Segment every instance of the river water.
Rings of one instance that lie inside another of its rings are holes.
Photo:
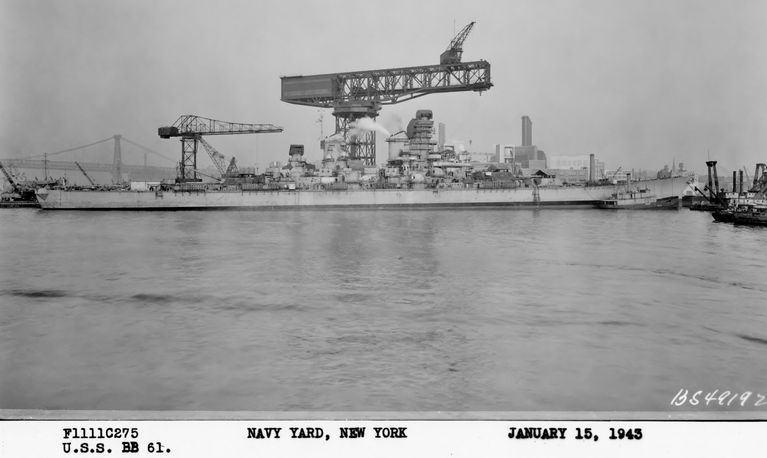
[[[331,411],[674,411],[670,403],[680,389],[767,393],[767,262],[764,251],[767,230],[712,222],[709,214],[685,210],[649,212],[582,210],[383,210],[220,212],[49,212],[31,209],[0,210],[0,409]],[[766,409],[751,403],[711,409]]]

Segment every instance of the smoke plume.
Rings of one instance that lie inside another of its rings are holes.
[[[359,135],[363,131],[375,131],[379,132],[387,137],[391,135],[389,131],[369,117],[364,117],[359,119],[351,125],[351,130],[349,131],[349,135]]]
[[[403,131],[405,127],[401,117],[395,113],[388,111],[381,114],[379,118],[380,124],[384,126],[388,131],[395,134],[398,132]]]
[[[450,141],[445,144],[449,145],[453,145],[455,151],[461,153],[466,151],[466,147],[465,146],[461,141],[457,140],[452,140]]]

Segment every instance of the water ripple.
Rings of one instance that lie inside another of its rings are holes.
[[[762,338],[743,334],[734,334],[738,337],[744,340],[751,342],[759,343],[765,345],[767,345],[767,339]]]
[[[62,298],[71,295],[67,292],[62,290],[52,289],[12,289],[6,293],[12,296],[32,298]]]

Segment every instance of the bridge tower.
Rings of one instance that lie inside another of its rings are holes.
[[[121,148],[121,140],[122,136],[119,134],[113,135],[114,143],[114,153],[112,171],[112,181],[115,185],[122,182],[122,171]]]

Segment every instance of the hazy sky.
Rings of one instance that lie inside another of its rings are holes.
[[[432,108],[436,121],[446,123],[448,140],[459,140],[475,151],[491,151],[495,143],[520,144],[520,116],[529,115],[533,122],[533,141],[550,156],[594,153],[611,167],[658,169],[675,159],[702,173],[707,152],[726,169],[767,161],[767,1],[642,0],[394,1],[143,1],[68,0],[64,1],[4,0],[0,6],[0,88],[0,157],[21,157],[78,146],[118,133],[176,159],[181,154],[178,139],[160,140],[155,131],[186,112],[236,122],[272,123],[286,127],[282,134],[216,137],[210,140],[226,156],[235,155],[243,165],[286,159],[290,143],[305,143],[308,160],[320,160],[318,109],[280,102],[280,76],[435,64],[455,32],[473,19],[478,22],[464,45],[464,61],[484,59],[491,63],[493,87],[489,92],[432,95],[384,108],[378,121],[391,128],[410,119],[418,108]],[[110,161],[110,144],[67,158]],[[124,162],[140,164],[144,155],[125,146]],[[324,110],[325,135],[334,127],[330,110]]]

